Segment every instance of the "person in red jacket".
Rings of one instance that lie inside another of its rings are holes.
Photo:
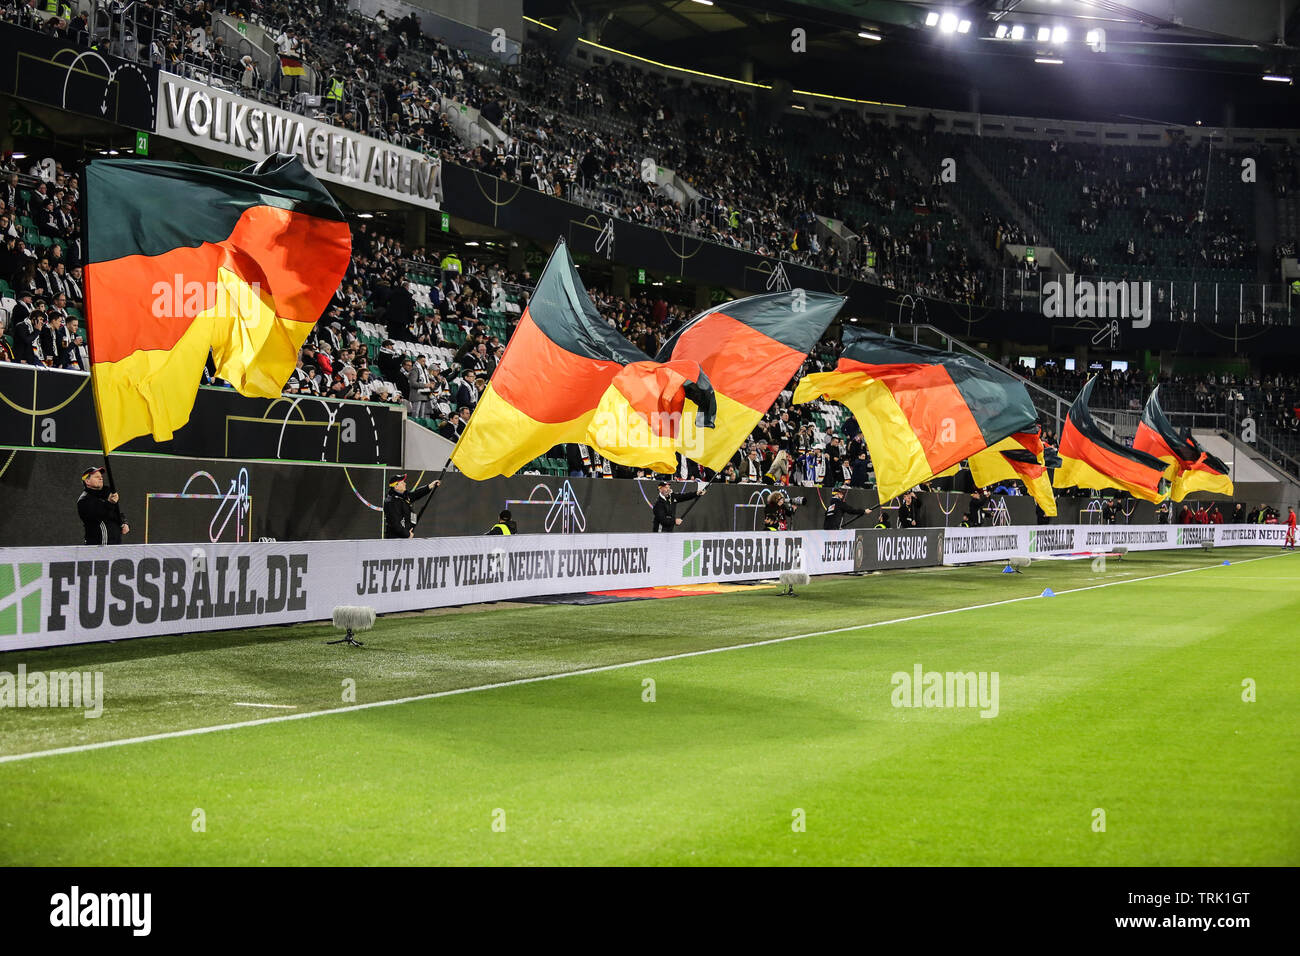
[[[1285,547],[1294,550],[1296,546],[1297,526],[1297,519],[1295,511],[1293,507],[1288,507],[1287,532],[1285,542]]]
[[[1197,509],[1195,519],[1197,524],[1207,524],[1209,521],[1209,515],[1203,504]]]
[[[1217,504],[1212,506],[1209,516],[1210,522],[1216,524],[1222,524],[1226,521]]]

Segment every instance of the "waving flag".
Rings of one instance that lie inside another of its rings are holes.
[[[880,502],[888,501],[1014,433],[1033,428],[1037,415],[1023,382],[973,357],[935,349],[859,329],[844,329],[844,349],[835,371],[805,375],[794,393],[796,405],[822,397],[843,403],[852,411],[862,431],[876,472]]]
[[[1135,496],[1154,503],[1163,500],[1168,484],[1164,479],[1165,464],[1147,452],[1128,447],[1103,433],[1093,417],[1088,406],[1096,377],[1087,382],[1071,406],[1061,437],[1058,450],[1062,463],[1053,476],[1055,488],[1080,487],[1092,489],[1113,488],[1126,491]]]
[[[1057,508],[1044,458],[1044,450],[1038,426],[1031,430],[1016,433],[969,457],[969,465],[974,483],[979,488],[987,487],[1006,480],[1020,480],[1046,516],[1053,517],[1057,515]]]
[[[88,338],[94,390],[105,452],[143,434],[165,442],[188,420],[210,350],[219,376],[245,396],[277,397],[295,367],[300,347],[329,302],[351,259],[350,231],[332,197],[295,157],[276,155],[243,172],[142,160],[93,161],[85,171],[87,249],[86,286]]]
[[[1166,464],[1165,477],[1172,482],[1170,497],[1175,502],[1182,501],[1187,495],[1199,492],[1232,496],[1234,488],[1227,465],[1220,459],[1206,452],[1187,429],[1180,431],[1173,426],[1158,403],[1158,386],[1148,398],[1135,438],[1133,447],[1156,457]]]
[[[698,441],[700,430],[712,427],[715,404],[710,382],[694,361],[654,362],[603,320],[586,292],[562,240],[548,261],[529,304],[451,457],[454,464],[474,480],[510,474],[556,445],[571,442],[591,445],[603,456],[621,464],[667,472],[677,469],[677,452]]]
[[[283,76],[305,76],[305,69],[301,58],[294,56],[281,54],[279,60]]]
[[[660,348],[657,361],[684,360],[698,363],[714,387],[717,405],[717,422],[711,431],[699,433],[699,442],[684,454],[713,471],[722,469],[789,383],[846,300],[842,297],[798,289],[743,298],[709,309],[690,320]]]

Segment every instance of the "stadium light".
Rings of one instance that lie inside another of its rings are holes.
[[[1067,28],[1061,26],[1057,26],[1052,31],[1052,42],[1055,46],[1067,43],[1069,34]]]
[[[1263,81],[1291,84],[1293,80],[1291,76],[1287,75],[1266,73],[1262,77]]]
[[[693,0],[693,2],[708,6],[713,6],[714,4],[713,0]]]
[[[876,34],[865,31],[860,31],[857,35],[861,38],[874,41],[881,41],[883,36]]]
[[[969,32],[971,28],[971,21],[964,19],[959,22],[957,29],[957,32],[961,34],[965,34]]]
[[[925,25],[928,27],[933,27],[938,24],[940,20],[940,15],[936,12],[932,11],[926,14]]]
[[[1050,65],[1061,65],[1064,61],[1058,58],[1040,57],[1036,57],[1034,62],[1039,64]]]
[[[1014,41],[1019,41],[1023,39],[1025,35],[1025,26],[1017,24],[1012,27],[1010,33],[1010,38]]]
[[[949,34],[956,32],[958,25],[958,19],[956,15],[950,12],[945,12],[940,19],[940,31]]]
[[[1004,24],[999,24],[995,31],[995,37],[999,39],[1005,39],[1009,33],[1008,27]]]

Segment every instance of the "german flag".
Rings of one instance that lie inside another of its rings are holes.
[[[556,247],[496,369],[451,457],[458,468],[474,480],[511,474],[558,443],[587,443],[603,456],[622,464],[672,473],[677,467],[677,452],[698,440],[698,429],[712,427],[715,408],[713,391],[697,363],[689,361],[655,362],[610,326],[599,314],[582,285],[563,240]]]
[[[350,231],[334,200],[296,158],[278,154],[243,172],[144,160],[95,160],[85,170],[87,250],[86,291],[88,338],[97,408],[106,453],[140,434],[165,442],[189,419],[205,362],[211,352],[217,375],[246,396],[276,398],[295,367],[299,349],[330,300],[350,261]]]
[[[1134,448],[1154,456],[1166,464],[1165,477],[1172,482],[1170,497],[1175,502],[1182,501],[1187,495],[1199,492],[1232,496],[1234,488],[1227,465],[1220,459],[1206,452],[1186,428],[1180,432],[1170,422],[1159,403],[1157,386],[1147,400],[1134,442]]]
[[[1014,433],[1033,428],[1038,417],[1023,383],[975,358],[919,345],[860,329],[844,329],[844,350],[834,371],[804,376],[794,394],[796,405],[821,397],[842,402],[853,412],[865,438],[876,473],[880,502],[888,501]]]
[[[1087,382],[1071,406],[1061,437],[1058,450],[1063,463],[1055,472],[1053,481],[1055,488],[1080,487],[1093,489],[1112,488],[1126,491],[1135,496],[1154,503],[1163,500],[1167,486],[1164,477],[1164,463],[1146,452],[1128,447],[1103,433],[1088,408],[1095,377]]]
[[[715,471],[722,469],[789,383],[846,300],[842,297],[798,289],[743,298],[712,308],[692,318],[661,347],[657,361],[693,361],[700,365],[714,389],[717,405],[717,423],[711,431],[699,433],[699,444],[685,453],[690,458]]]
[[[1020,480],[1046,516],[1053,517],[1057,515],[1057,508],[1044,458],[1044,448],[1039,427],[1016,433],[970,457],[969,465],[975,486],[984,488],[1006,480]]]
[[[286,55],[280,55],[279,58],[282,76],[301,76],[305,75],[305,69],[302,60],[297,57]]]

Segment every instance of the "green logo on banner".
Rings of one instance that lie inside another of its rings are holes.
[[[137,131],[136,138],[135,151],[137,155],[147,156],[149,152],[149,133],[142,131]]]
[[[703,554],[702,539],[688,539],[683,542],[683,566],[682,571],[683,577],[693,577],[702,575],[702,558]]]
[[[441,231],[445,233],[450,231],[450,217],[448,213],[444,212],[441,215]]]
[[[32,585],[42,577],[43,565],[38,563],[0,564],[0,636],[37,633],[41,630],[41,589]]]
[[[646,273],[645,269],[638,269],[637,276],[637,283],[642,285],[646,284]]]

